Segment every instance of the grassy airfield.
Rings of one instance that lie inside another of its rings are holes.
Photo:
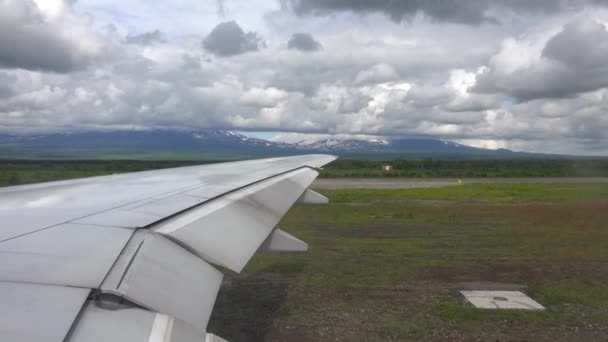
[[[473,184],[455,187],[387,190],[360,189],[322,190],[334,203],[326,206],[295,206],[279,226],[310,244],[310,251],[304,254],[258,254],[241,275],[227,275],[213,314],[209,330],[232,341],[320,341],[487,340],[538,340],[542,341],[605,340],[608,336],[608,184]],[[459,289],[520,289],[548,308],[542,312],[504,311],[480,311],[467,304],[458,293]]]
[[[608,183],[551,184],[466,184],[461,186],[405,189],[362,189],[320,190],[333,201],[328,206],[295,206],[279,226],[310,244],[310,252],[302,254],[257,254],[242,274],[227,274],[208,329],[231,341],[294,341],[517,340],[561,341],[584,340],[605,341],[608,337]],[[199,161],[14,161],[0,161],[0,186],[195,164]],[[468,173],[511,177],[528,176],[529,170],[543,169],[542,176],[606,176],[604,161],[586,162],[530,162],[503,162],[496,171],[492,163],[480,162],[473,165],[452,163],[454,173],[444,174],[444,164],[424,163],[420,177],[466,177]],[[468,305],[457,292],[462,289],[520,289],[548,308],[543,312],[501,311],[479,311]],[[381,173],[382,178],[393,178],[399,175]],[[328,168],[322,176],[336,176]],[[351,176],[362,176],[358,170]]]

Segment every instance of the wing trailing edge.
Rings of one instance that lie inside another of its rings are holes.
[[[177,242],[207,261],[230,269],[236,272],[240,272],[277,225],[279,221],[287,211],[307,189],[312,182],[318,175],[317,171],[307,167],[303,167],[256,183],[225,195],[163,222],[152,228],[154,231]]]

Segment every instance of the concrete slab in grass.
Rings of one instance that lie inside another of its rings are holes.
[[[544,310],[545,308],[540,304],[529,297],[521,291],[481,291],[479,290],[465,291],[464,290],[459,292],[473,305],[477,308],[484,309],[510,309],[533,310]]]

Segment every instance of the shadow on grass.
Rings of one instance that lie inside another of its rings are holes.
[[[231,342],[248,341],[264,341],[272,329],[274,320],[281,315],[283,304],[286,299],[289,279],[278,273],[271,273],[272,269],[268,268],[254,273],[237,275],[233,274],[226,274],[224,281],[220,289],[207,330]]]

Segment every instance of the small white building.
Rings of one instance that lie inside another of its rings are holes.
[[[393,170],[393,166],[388,164],[385,164],[381,166],[381,170],[384,171],[389,171]]]

